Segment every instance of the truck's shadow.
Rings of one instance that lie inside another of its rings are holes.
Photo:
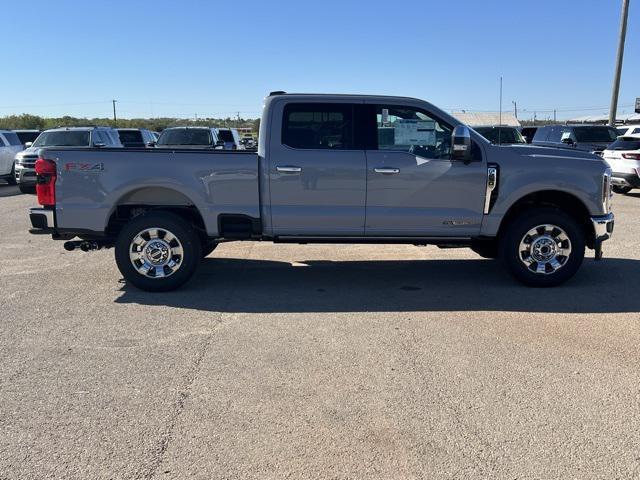
[[[640,312],[640,260],[607,258],[598,264],[588,258],[574,279],[562,286],[549,289],[535,289],[522,286],[510,278],[497,262],[486,260],[376,261],[338,261],[302,260],[295,267],[288,262],[207,258],[194,278],[179,291],[157,294],[144,292],[126,284],[116,302],[168,306],[209,311],[244,312],[310,312],[489,311],[588,313]]]

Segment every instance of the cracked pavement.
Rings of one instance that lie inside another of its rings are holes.
[[[144,479],[395,478],[499,479],[640,478],[640,351],[640,254],[638,250],[640,194],[615,197],[616,231],[600,264],[588,258],[573,282],[552,290],[529,289],[514,283],[495,262],[480,259],[468,250],[396,245],[275,245],[268,243],[235,243],[222,245],[204,261],[197,275],[183,290],[162,294],[145,293],[121,283],[111,250],[88,253],[63,251],[61,242],[28,234],[27,208],[35,204],[35,197],[16,194],[15,187],[0,187],[0,478]]]

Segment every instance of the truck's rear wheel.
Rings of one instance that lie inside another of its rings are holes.
[[[548,208],[541,208],[526,212],[508,226],[501,243],[501,257],[514,277],[526,285],[538,287],[549,287],[559,285],[573,276],[579,268],[584,258],[585,242],[583,230],[576,220],[559,210]]]
[[[151,212],[139,216],[130,221],[119,233],[115,246],[115,255],[117,266],[126,280],[142,290],[153,291],[166,291],[176,289],[188,281],[195,272],[201,259],[201,244],[198,236],[191,225],[176,215],[168,212]]]

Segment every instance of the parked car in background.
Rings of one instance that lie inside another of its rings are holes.
[[[33,129],[31,130],[13,130],[16,134],[25,148],[31,145],[26,145],[33,143],[38,136],[42,132],[39,130]]]
[[[225,142],[219,139],[217,129],[205,127],[171,127],[162,131],[156,143],[156,148],[195,148],[224,149]]]
[[[472,128],[477,132],[494,144],[524,144],[526,142],[518,129],[511,126],[479,126]]]
[[[535,134],[539,127],[537,126],[524,126],[526,127],[522,127],[520,131],[522,135],[526,142],[527,143],[531,144],[535,135]]]
[[[619,138],[603,151],[603,158],[612,167],[612,179],[613,191],[620,194],[625,194],[635,188],[640,188],[640,137],[625,136]]]
[[[623,125],[625,126],[620,126],[616,128],[616,130],[618,134],[618,136],[626,136],[624,137],[633,136],[640,136],[640,125]]]
[[[246,147],[241,143],[239,134],[237,129],[231,128],[218,128],[218,139],[224,141],[224,150],[242,150]]]
[[[9,130],[0,130],[0,179],[4,179],[10,184],[15,185],[14,166],[14,161],[15,155],[23,149],[23,145],[16,133]]]
[[[35,164],[38,157],[38,149],[49,147],[60,147],[83,148],[92,147],[96,148],[111,147],[122,147],[117,131],[111,127],[95,126],[88,126],[84,127],[63,127],[47,130],[41,133],[31,146],[15,155],[15,179],[22,193],[35,193],[35,185],[36,181]]]
[[[135,148],[142,148],[154,146],[157,140],[151,131],[145,129],[129,128],[118,128],[117,130],[120,141],[124,147]]]
[[[542,126],[537,130],[532,143],[537,145],[570,148],[590,152],[600,155],[605,148],[617,139],[618,134],[615,128],[610,126],[598,125],[549,125]]]

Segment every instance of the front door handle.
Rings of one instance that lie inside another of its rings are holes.
[[[396,168],[375,168],[374,171],[376,173],[387,174],[396,174],[400,173],[400,169]]]
[[[303,170],[302,169],[301,167],[293,166],[276,166],[276,168],[277,172],[284,173],[299,173]]]

